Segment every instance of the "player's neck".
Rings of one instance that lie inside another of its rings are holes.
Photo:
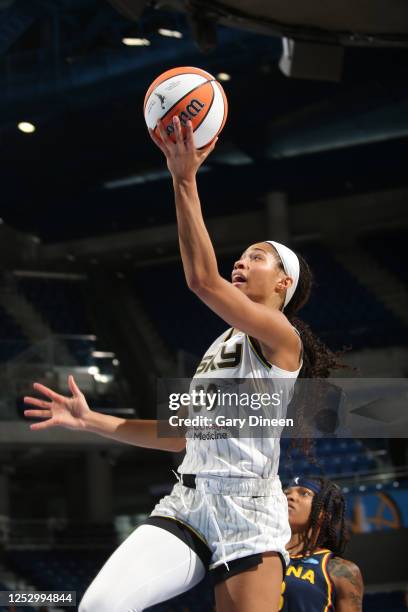
[[[295,556],[303,553],[307,539],[310,538],[312,532],[309,529],[309,533],[301,532],[297,532],[293,533],[286,547],[287,551],[289,552],[290,556]],[[313,538],[313,542],[309,541],[308,551],[304,553],[309,555],[319,551],[321,547],[316,547],[316,542],[318,534]]]
[[[289,552],[290,556],[293,556],[301,554],[304,548],[305,542],[305,534],[301,533],[293,533],[286,547],[287,551]]]

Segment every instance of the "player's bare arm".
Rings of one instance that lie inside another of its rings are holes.
[[[364,586],[362,576],[360,570],[357,565],[347,560],[337,557],[333,557],[328,564],[328,571],[336,587],[337,596],[336,603],[336,612],[359,612],[363,610],[362,606]]]
[[[90,432],[125,443],[146,448],[179,452],[185,448],[185,438],[167,438],[158,435],[158,426],[156,420],[127,419],[99,413],[90,409],[84,395],[76,384],[73,376],[69,376],[68,381],[72,396],[66,397],[39,383],[34,383],[33,388],[44,397],[41,398],[26,396],[23,403],[36,407],[24,411],[25,416],[31,418],[39,418],[43,420],[29,426],[31,430],[41,430],[58,427],[79,431]]]
[[[151,137],[167,158],[168,167],[173,177],[180,248],[186,280],[189,287],[205,304],[231,326],[242,331],[264,343],[273,350],[283,345],[291,351],[299,352],[299,340],[292,327],[283,313],[276,309],[272,310],[265,305],[254,302],[219,274],[215,252],[203,219],[196,181],[197,170],[213,149],[215,142],[201,152],[195,149],[191,121],[187,127],[187,136],[184,142],[179,119],[175,116],[174,121],[176,136],[176,144],[172,142],[161,124],[159,124],[160,139],[150,130]]]

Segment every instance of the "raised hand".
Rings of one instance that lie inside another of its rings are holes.
[[[190,180],[194,178],[198,169],[208,156],[213,150],[218,139],[217,137],[208,145],[202,149],[196,149],[194,142],[194,136],[192,122],[188,120],[184,139],[180,121],[178,117],[174,116],[173,121],[176,143],[173,142],[167,133],[161,121],[158,121],[158,130],[160,138],[150,129],[148,130],[153,141],[164,154],[167,160],[167,166],[174,179],[185,180]]]
[[[36,430],[40,430],[58,426],[74,430],[84,430],[86,427],[86,417],[92,413],[89,407],[84,396],[76,384],[72,375],[68,376],[68,384],[72,393],[72,397],[66,397],[59,394],[39,383],[34,383],[34,389],[47,397],[49,401],[47,401],[28,396],[24,397],[24,403],[33,405],[41,409],[25,409],[24,414],[26,417],[47,419],[42,422],[31,424],[29,429]]]

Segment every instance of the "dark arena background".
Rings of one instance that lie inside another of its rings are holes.
[[[225,89],[231,110],[215,150],[199,173],[198,182],[204,214],[223,276],[229,279],[233,263],[248,244],[270,238],[289,244],[306,258],[315,274],[314,294],[300,315],[333,350],[348,347],[344,360],[355,368],[353,377],[400,380],[408,376],[408,275],[407,268],[408,186],[408,6],[398,2],[377,3],[370,9],[365,2],[306,3],[233,0],[222,2],[173,0],[147,3],[137,0],[0,0],[0,361],[0,590],[76,590],[78,601],[109,555],[173,485],[182,454],[142,449],[93,435],[58,428],[34,432],[24,414],[23,396],[32,393],[32,383],[37,380],[67,395],[67,376],[72,372],[94,410],[133,419],[156,419],[156,379],[163,377],[188,377],[213,339],[228,327],[186,287],[179,254],[171,180],[163,157],[148,137],[142,111],[144,92],[157,75],[174,66],[198,66],[218,76]],[[315,452],[320,468],[297,448],[288,463],[282,441],[280,476],[284,483],[291,475],[323,473],[336,481],[346,495],[348,524],[353,534],[344,556],[360,565],[365,584],[364,611],[395,612],[408,609],[408,428],[406,418],[401,421],[400,438],[338,438],[330,434],[316,441]],[[215,607],[208,579],[187,594],[149,609],[156,612],[210,612]]]

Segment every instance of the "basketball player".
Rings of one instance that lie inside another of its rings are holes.
[[[286,571],[285,581],[282,586],[282,596],[279,610],[283,612],[362,612],[363,580],[358,566],[342,557],[347,540],[345,521],[345,500],[338,486],[331,481],[321,478],[313,478],[295,477],[284,491],[288,501],[289,519],[292,535],[287,548],[290,554],[291,562]]]
[[[158,503],[148,519],[125,540],[107,561],[87,590],[79,606],[79,612],[136,612],[176,596],[198,584],[209,567],[214,577],[217,612],[274,612],[278,611],[283,575],[290,558],[285,546],[290,538],[287,501],[277,475],[279,460],[279,438],[250,439],[211,440],[163,438],[158,435],[156,421],[129,420],[93,412],[71,376],[68,383],[73,397],[66,398],[38,383],[33,386],[50,401],[27,397],[24,401],[41,409],[25,411],[26,416],[49,419],[31,426],[32,430],[60,426],[87,431],[135,445],[172,451],[186,450],[173,491]],[[158,137],[150,131],[152,139],[165,155],[173,181],[181,256],[188,287],[231,328],[215,340],[205,354],[194,378],[265,379],[273,386],[277,379],[286,381],[280,409],[283,415],[291,398],[295,382],[301,371],[303,376],[325,376],[336,363],[335,358],[294,315],[309,298],[312,277],[307,264],[291,250],[280,243],[269,241],[251,244],[234,264],[231,283],[220,276],[213,247],[203,220],[195,177],[198,169],[214,148],[215,142],[201,150],[195,149],[191,121],[187,127],[187,138],[183,139],[179,118],[173,120],[177,143],[171,141],[160,123]]]

